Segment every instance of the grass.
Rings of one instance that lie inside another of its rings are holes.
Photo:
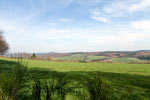
[[[149,100],[150,96],[150,65],[148,64],[122,64],[102,63],[91,63],[71,62],[54,62],[44,61],[32,60],[28,60],[29,74],[27,77],[31,78],[29,79],[39,80],[40,79],[48,79],[52,77],[54,73],[60,74],[63,73],[69,76],[70,76],[74,77],[71,79],[74,80],[79,77],[83,76],[87,76],[92,74],[95,73],[99,73],[102,77],[110,82],[114,90],[114,92],[113,92],[116,97],[116,100],[122,99],[122,96],[128,97],[125,95],[129,95],[128,92],[128,91],[132,91],[132,94],[137,96],[138,94],[141,97],[148,98],[144,100]],[[6,68],[7,72],[11,66],[15,65],[16,60],[12,59],[4,58],[0,58],[0,66],[2,65]],[[30,82],[31,85],[33,83],[32,80]],[[141,99],[137,99],[135,100],[139,100]],[[70,96],[67,97],[70,98]]]
[[[112,60],[113,62],[122,63],[126,63],[137,62],[141,62],[141,60],[136,58],[113,58]]]
[[[108,58],[104,56],[97,56],[89,55],[88,58],[88,60],[99,60],[104,58]]]
[[[106,72],[119,73],[134,74],[139,75],[150,76],[150,64],[124,64],[108,63],[85,63],[79,62],[81,63],[75,62],[52,62],[48,61],[32,60],[28,60],[28,67],[31,68],[38,68],[47,69],[60,72],[78,71],[84,71],[88,72],[97,71]],[[16,61],[18,60],[5,58],[0,58],[1,59],[8,61]]]
[[[70,61],[78,60],[79,61],[83,60],[84,58],[82,54],[74,54],[71,56],[59,57],[55,58],[55,60],[59,60]]]

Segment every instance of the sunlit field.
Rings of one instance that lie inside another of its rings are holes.
[[[130,91],[132,96],[137,96],[134,98],[141,98],[147,100],[150,98],[150,65],[148,64],[125,64],[101,63],[95,63],[71,62],[52,62],[48,61],[32,60],[23,60],[23,62],[26,62],[28,66],[28,70],[29,72],[27,76],[25,77],[28,77],[30,81],[28,82],[30,86],[32,86],[34,80],[47,80],[52,78],[54,74],[55,75],[61,75],[62,73],[67,75],[70,77],[72,77],[71,80],[78,81],[76,79],[81,77],[93,75],[95,73],[97,73],[106,80],[107,80],[113,89],[113,92],[116,100],[119,99],[120,99],[124,96],[129,96],[128,92]],[[14,66],[17,61],[17,59],[5,58],[0,58],[0,65],[4,66],[3,67],[4,72],[6,72]],[[70,100],[74,100],[72,96],[68,95],[67,98]]]
[[[107,72],[118,73],[131,74],[140,75],[149,76],[150,74],[150,64],[125,64],[109,63],[97,63],[91,62],[93,63],[76,62],[52,62],[48,61],[32,60],[25,60],[23,61],[28,63],[28,67],[31,68],[40,68],[52,70],[60,72],[78,71],[98,71]],[[16,59],[6,58],[0,58],[1,59],[3,59],[9,61],[17,61],[17,59],[15,60]]]

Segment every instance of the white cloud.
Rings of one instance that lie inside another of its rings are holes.
[[[150,34],[147,33],[149,29],[150,23],[150,21],[146,20],[142,21],[135,21],[131,23],[130,22],[131,26],[124,28],[119,27],[119,31],[116,31],[114,27],[114,30],[113,27],[110,29],[102,29],[104,28],[98,29],[71,29],[49,28],[50,27],[41,27],[36,30],[30,29],[29,27],[24,29],[26,31],[22,31],[22,32],[17,29],[19,27],[12,27],[13,23],[8,24],[11,30],[9,32],[9,42],[11,46],[11,51],[16,52],[20,51],[31,52],[47,52],[51,51],[62,52],[81,51],[93,51],[112,50],[128,50],[145,49],[149,49],[150,47],[147,45],[143,45],[144,44],[146,43],[142,42],[141,43],[142,45],[139,45],[136,42],[141,40],[150,38]],[[15,31],[17,37],[15,38],[11,35],[10,34],[12,30],[16,30],[16,33]],[[28,41],[26,41],[25,37],[30,37],[32,43]],[[57,44],[50,43],[50,41],[57,41]],[[142,32],[137,30],[142,29]],[[77,41],[75,43],[71,42],[72,41]],[[29,48],[27,47],[33,47],[33,49]],[[69,43],[68,39],[71,40],[70,42]],[[20,28],[22,27],[24,26],[20,26]]]
[[[144,32],[142,33],[135,30],[133,31],[134,30],[130,30],[126,29],[128,30],[124,30],[117,32],[119,34],[115,35],[111,34],[107,35],[101,35],[93,37],[92,37],[91,41],[92,39],[92,44],[96,45],[94,46],[98,46],[98,45],[102,47],[97,47],[98,49],[105,50],[132,50],[145,49],[149,49],[150,47],[149,45],[145,45],[145,41],[144,43],[143,40],[148,40],[150,38],[150,34],[148,34]],[[139,44],[140,42],[140,46]]]
[[[128,50],[143,49],[147,48],[150,49],[150,46],[142,40],[146,40],[150,42],[149,37],[150,39],[150,20],[133,21],[127,25],[123,26],[119,24],[115,27],[109,22],[112,20],[110,16],[117,17],[126,15],[130,10],[133,12],[138,11],[142,9],[146,9],[150,6],[144,4],[140,2],[128,3],[129,0],[113,0],[116,1],[120,1],[105,6],[102,10],[98,8],[90,11],[90,18],[97,21],[111,24],[107,27],[103,26],[103,23],[98,23],[98,24],[94,22],[90,23],[90,26],[84,27],[82,23],[75,23],[73,27],[69,26],[69,29],[65,26],[61,26],[61,22],[71,22],[73,19],[62,18],[57,20],[51,19],[51,17],[45,18],[41,20],[41,16],[45,15],[48,10],[48,17],[49,15],[49,10],[58,7],[58,5],[63,5],[63,1],[65,2],[65,5],[61,8],[69,6],[73,2],[77,2],[72,0],[66,0],[61,1],[51,8],[47,2],[49,0],[43,0],[43,3],[36,5],[31,0],[31,7],[33,10],[28,12],[23,15],[17,13],[15,17],[12,17],[9,15],[3,15],[3,19],[0,15],[0,26],[6,33],[6,37],[11,47],[11,51],[16,51],[35,52],[64,51],[62,52],[73,51],[90,51],[113,50]],[[101,2],[101,0],[80,0],[80,3],[88,3]],[[42,6],[39,10],[38,7],[41,5]],[[56,19],[59,17],[60,18],[61,16],[56,16]],[[140,46],[137,42],[141,42]],[[52,19],[55,15],[52,14]],[[88,22],[90,20],[84,19]],[[10,16],[9,18],[5,17],[6,16]],[[18,12],[23,12],[22,10]],[[147,0],[143,0],[143,2],[145,1]],[[40,18],[36,18],[39,16]],[[133,0],[136,1],[138,0]]]
[[[150,20],[141,20],[139,21],[134,21],[130,23],[133,28],[138,29],[145,31],[149,31],[150,33]]]
[[[35,38],[41,40],[45,40],[43,41],[48,40],[54,40],[58,41],[66,39],[72,38],[72,34],[70,34],[70,30],[64,29],[49,29],[45,28],[45,29],[40,30],[37,32],[36,33]],[[44,34],[41,34],[42,33]]]
[[[100,12],[98,8],[94,9],[96,10],[90,10],[91,14],[92,12],[91,18],[98,21],[107,23],[110,22],[108,18],[104,17],[103,16]]]
[[[104,22],[108,23],[109,21],[107,18],[101,17],[92,16],[91,18],[98,21],[103,22]]]
[[[129,28],[122,28],[118,29],[121,31],[117,31],[112,28],[113,29],[99,29],[95,30],[89,29],[69,29],[49,28],[41,27],[41,30],[39,27],[39,30],[26,30],[25,32],[21,32],[22,35],[16,35],[19,37],[15,37],[17,38],[21,38],[18,40],[17,39],[14,41],[15,38],[14,38],[11,37],[11,41],[9,40],[10,43],[12,48],[11,47],[11,51],[15,51],[36,52],[48,52],[52,51],[61,52],[82,51],[92,51],[111,50],[130,50],[141,49],[145,49],[149,48],[148,46],[144,46],[136,44],[136,41],[138,41],[142,39],[145,39],[150,38],[150,34],[147,34],[147,32],[143,31],[142,32],[137,30],[140,26],[133,26],[135,25],[139,25],[142,23],[138,22],[134,22],[132,25],[131,29]],[[31,36],[30,38],[32,42],[26,41],[22,38],[26,38],[21,36],[28,32],[27,36]],[[57,41],[57,44],[49,42],[52,41]],[[146,23],[144,22],[145,25],[149,25]],[[106,35],[105,33],[111,33]],[[71,40],[71,41],[67,41],[68,39]],[[34,49],[29,48],[27,47],[31,47]],[[113,34],[116,32],[118,34]],[[72,41],[76,41],[75,43],[73,42]],[[19,41],[18,43],[15,42]],[[16,31],[17,33],[19,32],[17,31]]]
[[[140,2],[132,5],[129,7],[129,11],[131,12],[140,11],[149,11],[150,7],[150,0],[140,0]]]
[[[108,15],[114,17],[127,16],[129,14],[133,14],[134,12],[143,11],[143,12],[145,11],[149,11],[150,7],[150,0],[117,0],[119,1],[115,1],[109,4],[106,4],[103,8],[103,12]]]
[[[98,8],[94,9],[96,10],[90,10],[88,11],[93,12],[91,13],[95,16],[99,16],[100,14],[100,12]]]
[[[127,7],[126,2],[118,1],[120,2],[114,2],[110,4],[103,7],[103,11],[104,13],[109,15],[113,17],[116,17],[124,15],[124,12],[125,14],[127,10],[126,10],[128,6]]]

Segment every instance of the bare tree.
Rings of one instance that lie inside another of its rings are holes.
[[[9,48],[7,43],[3,36],[3,33],[0,29],[0,54],[2,54],[6,53]]]

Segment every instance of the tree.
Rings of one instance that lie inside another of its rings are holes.
[[[0,33],[0,54],[2,54],[6,53],[9,48],[7,43],[3,36],[3,32],[1,30]]]
[[[34,52],[31,57],[33,59],[37,58],[36,57],[36,54]]]

